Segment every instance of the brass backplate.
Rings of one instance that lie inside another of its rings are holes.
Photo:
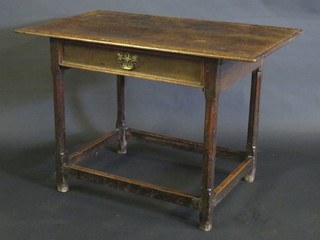
[[[136,55],[132,55],[127,52],[125,53],[117,53],[118,59],[119,64],[120,62],[120,66],[123,70],[127,70],[129,71],[134,70],[138,63],[138,56]]]

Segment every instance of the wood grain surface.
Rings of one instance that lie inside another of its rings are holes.
[[[233,23],[157,16],[115,12],[97,10],[74,16],[53,21],[35,26],[17,29],[16,32],[66,39],[137,48],[199,56],[224,59],[254,62],[260,57],[268,55],[291,40],[302,31],[300,29]]]

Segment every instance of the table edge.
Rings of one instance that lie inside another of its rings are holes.
[[[205,53],[191,51],[185,50],[178,50],[167,48],[155,47],[126,43],[116,42],[101,40],[96,40],[87,38],[70,36],[66,35],[60,36],[55,35],[57,34],[43,33],[38,33],[40,32],[30,30],[30,27],[25,27],[23,28],[19,28],[14,30],[14,32],[19,33],[48,37],[52,38],[78,41],[82,42],[95,43],[114,46],[135,48],[138,49],[154,51],[171,53],[187,55],[195,56],[200,57],[212,58],[230,60],[238,61],[251,62],[255,62],[262,57],[268,56],[269,55],[289,42],[295,38],[303,32],[303,30],[298,28],[287,28],[293,30],[293,33],[287,38],[281,40],[265,51],[253,57],[243,57],[231,56],[227,54]],[[95,11],[87,12],[87,14],[92,14],[90,13],[101,11],[100,9]],[[256,24],[239,23],[235,24],[252,25]],[[197,20],[201,21],[201,19],[191,19],[193,20]],[[58,21],[61,19],[56,19],[54,21]],[[218,22],[224,22],[223,20]],[[266,26],[265,24],[260,26]],[[275,27],[274,25],[269,27]],[[285,26],[280,28],[286,28]],[[168,17],[166,16],[160,16],[163,17]],[[217,22],[216,20],[212,22]],[[234,23],[233,21],[229,23]]]

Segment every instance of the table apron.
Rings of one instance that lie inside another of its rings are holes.
[[[202,87],[203,66],[204,58],[184,55],[158,52],[147,50],[140,50],[131,48],[111,46],[106,45],[71,41],[61,40],[60,63],[61,66],[76,68],[127,76],[159,81],[179,84],[196,87]],[[119,61],[119,55],[123,57]]]

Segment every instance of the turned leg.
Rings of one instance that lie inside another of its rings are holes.
[[[205,86],[204,90],[206,102],[205,103],[205,113],[204,136],[204,145],[202,177],[201,194],[200,221],[200,229],[205,231],[209,231],[212,227],[213,204],[214,190],[214,182],[216,154],[216,133],[217,121],[218,103],[220,87],[220,81],[218,73],[220,64],[219,65],[219,61],[211,63],[207,63],[205,67]]]
[[[53,78],[54,100],[55,127],[56,154],[56,173],[57,185],[58,191],[63,192],[67,192],[69,188],[68,181],[68,177],[64,170],[63,165],[68,163],[68,159],[66,147],[65,128],[65,120],[64,97],[64,91],[63,70],[59,64],[59,43],[56,39],[51,39],[50,43],[51,49],[51,67]]]
[[[253,182],[255,178],[256,167],[257,147],[258,128],[259,120],[259,109],[261,84],[262,74],[262,67],[261,67],[252,72],[251,94],[250,101],[249,120],[248,124],[247,145],[247,151],[252,158],[253,160],[253,167],[251,171],[244,177],[245,181],[249,182]]]
[[[117,75],[117,118],[116,127],[119,131],[118,149],[118,153],[121,154],[125,154],[127,150],[126,130],[125,115],[125,81],[124,76],[120,75]]]

